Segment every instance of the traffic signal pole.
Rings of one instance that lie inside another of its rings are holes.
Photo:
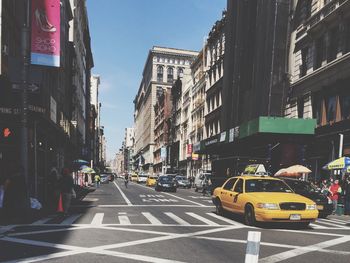
[[[21,31],[21,53],[23,61],[23,65],[21,75],[22,88],[21,97],[21,129],[20,152],[20,161],[21,169],[27,189],[27,197],[28,195],[28,133],[28,82],[29,78],[30,56],[30,6],[31,8],[30,0],[24,0],[24,18],[23,25]]]

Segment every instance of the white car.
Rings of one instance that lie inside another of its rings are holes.
[[[137,183],[146,183],[148,176],[148,174],[139,174],[138,176]]]

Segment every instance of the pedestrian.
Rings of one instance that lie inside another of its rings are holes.
[[[98,187],[99,189],[101,179],[99,174],[96,174],[94,178],[95,184],[97,189]]]
[[[125,174],[124,181],[126,189],[128,186],[129,177],[128,174]]]
[[[325,179],[323,180],[322,181],[320,186],[321,190],[321,194],[322,193],[327,196],[329,195],[329,191],[328,188],[329,190],[329,185],[326,179]]]
[[[207,193],[211,194],[211,190],[212,184],[211,180],[209,176],[206,176],[203,184],[203,195],[206,195]]]
[[[344,189],[344,195],[345,205],[344,214],[346,215],[350,215],[350,176],[349,174],[345,180]]]
[[[339,181],[337,178],[332,185],[328,189],[330,193],[330,199],[332,200],[333,206],[333,215],[336,212],[338,203],[339,197],[342,191],[340,184],[339,186]]]
[[[74,187],[74,182],[69,170],[65,168],[63,171],[63,173],[62,177],[60,181],[60,187],[62,198],[63,206],[63,210],[64,216],[67,216],[70,208],[72,198],[75,194]]]

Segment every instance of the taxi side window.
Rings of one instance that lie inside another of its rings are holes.
[[[232,190],[233,186],[237,180],[237,178],[231,178],[224,186],[223,188],[226,190]]]
[[[239,180],[236,184],[234,190],[234,192],[241,193],[243,193],[243,181],[244,180],[240,179]]]

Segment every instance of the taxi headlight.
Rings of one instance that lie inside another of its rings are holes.
[[[278,210],[279,208],[278,204],[272,203],[258,203],[257,206],[259,208],[265,209]]]
[[[317,208],[316,204],[312,204],[310,205],[306,205],[306,210],[316,210]]]

